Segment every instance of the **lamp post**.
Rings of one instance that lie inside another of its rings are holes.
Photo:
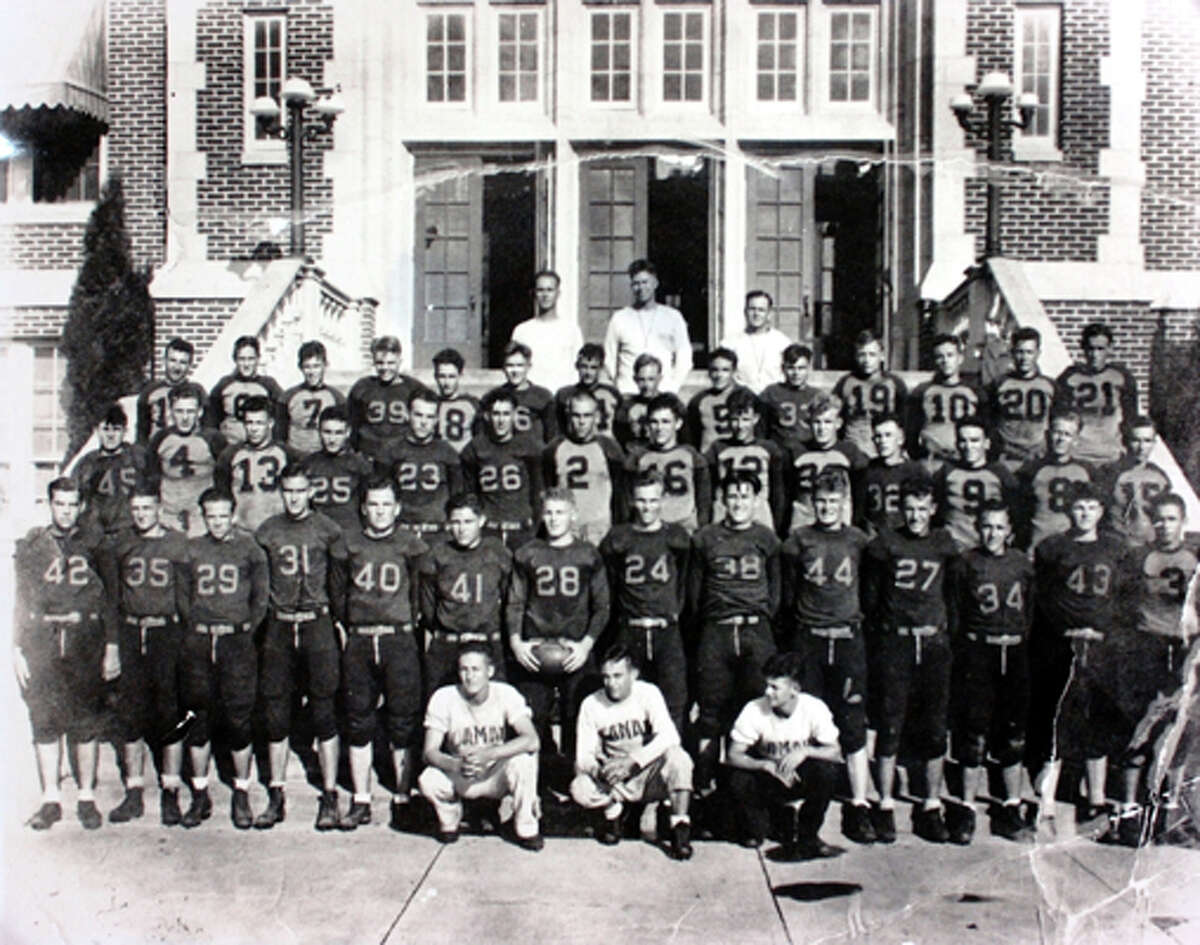
[[[1002,135],[1005,128],[1025,128],[1030,124],[1039,102],[1035,93],[1022,93],[1015,102],[1020,113],[1020,119],[1005,116],[1006,101],[1013,95],[1013,85],[1008,75],[999,71],[986,73],[975,91],[984,99],[987,110],[987,126],[980,126],[970,118],[974,105],[972,96],[964,92],[954,97],[950,105],[959,124],[967,133],[986,138],[989,169],[987,188],[987,216],[984,256],[989,257],[1001,255],[1000,230],[1000,200],[999,187],[992,168],[1002,160]]]
[[[300,78],[290,77],[283,83],[281,97],[287,109],[287,122],[281,122],[281,107],[271,96],[259,96],[250,106],[251,114],[267,123],[266,132],[288,142],[291,185],[289,252],[291,256],[303,256],[305,252],[305,231],[303,177],[303,142],[330,133],[337,116],[345,109],[337,92],[318,97],[309,82]]]

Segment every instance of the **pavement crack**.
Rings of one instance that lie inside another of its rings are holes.
[[[445,849],[445,846],[439,846],[417,883],[413,887],[398,913],[380,941],[380,945],[385,945],[393,932],[403,917],[435,866]]]
[[[794,941],[790,932],[789,926],[775,891],[761,848],[755,852],[774,907],[789,945],[794,945]]]

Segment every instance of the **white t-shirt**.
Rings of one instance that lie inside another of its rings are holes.
[[[657,357],[663,365],[663,371],[660,392],[677,393],[683,385],[692,366],[692,351],[686,323],[678,309],[655,302],[641,309],[626,307],[614,313],[608,324],[605,340],[605,363],[620,393],[633,393],[637,390],[633,375],[633,365],[641,354],[648,353]]]
[[[759,395],[770,383],[783,383],[782,353],[793,341],[779,329],[772,328],[752,334],[742,331],[723,340],[720,346],[732,349],[738,355],[738,365],[734,379]]]
[[[559,316],[552,319],[532,318],[515,325],[510,339],[530,347],[532,358],[528,378],[531,383],[545,387],[552,392],[579,381],[575,367],[578,351],[584,342],[578,322]]]
[[[488,698],[479,705],[466,701],[456,685],[442,686],[431,696],[427,708],[424,723],[426,730],[446,733],[442,748],[448,754],[461,757],[463,748],[500,745],[509,740],[514,721],[531,717],[531,711],[523,696],[513,686],[492,680],[489,684]]]
[[[798,748],[837,744],[838,731],[829,709],[823,701],[807,693],[800,693],[794,710],[790,716],[779,716],[770,708],[764,696],[751,701],[743,709],[735,721],[730,737],[731,741],[753,751],[757,756],[773,760],[781,758]]]
[[[680,738],[658,687],[642,680],[635,680],[630,695],[620,702],[612,702],[602,688],[586,697],[581,706],[577,722],[576,767],[581,771],[594,773],[604,759],[625,753],[643,767],[657,759],[669,747],[680,744]]]

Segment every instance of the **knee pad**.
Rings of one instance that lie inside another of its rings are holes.
[[[875,749],[876,757],[882,756],[893,757],[897,755],[899,750],[900,736],[900,730],[893,725],[887,724],[880,726],[877,730]]]
[[[314,734],[319,741],[327,741],[337,735],[337,724],[333,696],[327,696],[317,697],[312,695],[309,700],[309,706],[311,713]]]
[[[277,696],[265,698],[263,703],[266,733],[269,741],[276,742],[287,738],[290,733],[291,723],[291,698]]]
[[[964,734],[957,749],[958,759],[965,767],[977,767],[983,764],[985,758],[986,744],[986,739],[984,735],[976,733]]]

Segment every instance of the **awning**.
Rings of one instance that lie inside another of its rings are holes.
[[[5,4],[4,27],[0,35],[0,109],[70,109],[107,124],[109,115],[106,72],[105,0],[8,0]]]

